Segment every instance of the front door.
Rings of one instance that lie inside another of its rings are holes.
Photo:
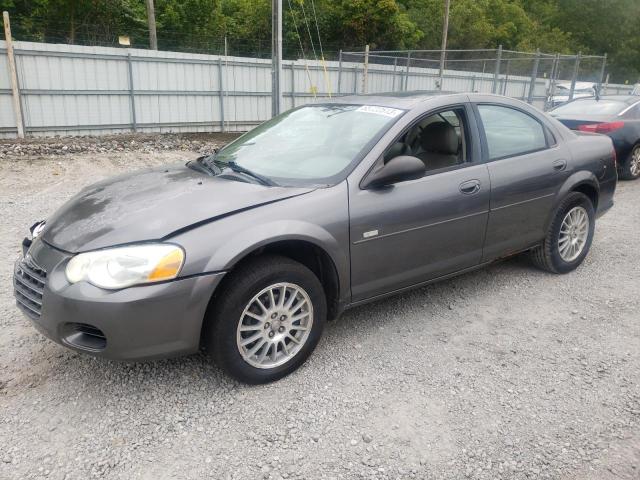
[[[490,185],[487,165],[478,162],[469,132],[468,114],[463,106],[427,115],[409,128],[387,151],[415,156],[423,160],[427,169],[426,175],[420,179],[398,183],[384,188],[370,189],[350,188],[350,227],[352,282],[352,300],[356,302],[410,286],[480,264],[490,201]]]

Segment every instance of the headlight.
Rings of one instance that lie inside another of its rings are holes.
[[[181,269],[184,262],[184,251],[179,246],[168,244],[142,244],[131,246],[114,248],[78,254],[69,261],[65,271],[67,279],[70,283],[75,283],[85,280],[98,287],[108,289],[119,289],[137,284],[158,282],[176,278]]]

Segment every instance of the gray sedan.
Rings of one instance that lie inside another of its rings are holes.
[[[492,95],[406,93],[387,95],[348,97],[293,109],[255,128],[214,154],[168,168],[157,168],[112,178],[85,188],[45,221],[35,224],[23,244],[24,256],[16,262],[14,280],[16,303],[44,335],[69,348],[106,358],[136,360],[194,353],[203,346],[226,372],[245,383],[271,382],[295,370],[307,359],[319,341],[326,321],[337,317],[346,308],[478,268],[507,256],[528,250],[535,265],[553,273],[568,273],[580,265],[590,249],[597,217],[611,207],[617,180],[614,149],[609,137],[573,131],[523,102]]]

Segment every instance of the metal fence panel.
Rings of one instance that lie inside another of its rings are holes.
[[[144,50],[20,42],[15,42],[16,62],[26,134],[31,135],[59,135],[104,134],[133,131],[155,132],[244,131],[271,117],[271,62],[265,59]],[[362,93],[365,82],[369,93],[410,90],[431,90],[495,92],[532,102],[541,109],[554,82],[570,79],[574,71],[580,80],[599,82],[603,71],[600,57],[582,56],[576,69],[575,57],[513,52],[500,50],[448,51],[444,71],[439,71],[439,52],[371,52],[365,68],[364,52],[341,52],[339,61],[291,60],[283,61],[283,106],[289,108],[337,96]],[[0,137],[14,137],[17,131],[11,98],[11,90],[5,42],[0,41]],[[607,93],[629,93],[630,85],[604,85],[602,90]]]

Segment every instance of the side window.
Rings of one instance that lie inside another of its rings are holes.
[[[478,108],[486,136],[490,160],[523,154],[547,148],[547,142],[544,127],[532,117],[520,111],[511,108],[493,105],[479,105]]]
[[[467,157],[467,124],[463,108],[454,108],[425,116],[412,126],[407,129],[396,142],[387,149],[384,156],[385,163],[400,155],[409,155],[417,157],[425,163],[426,170],[429,171],[456,166],[465,162]]]

